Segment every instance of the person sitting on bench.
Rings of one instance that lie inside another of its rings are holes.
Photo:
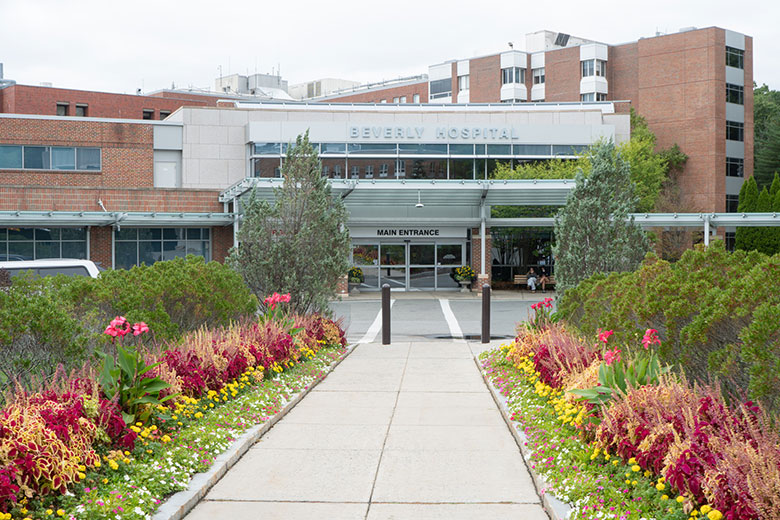
[[[527,285],[529,289],[534,293],[536,289],[537,279],[537,274],[532,266],[529,271],[526,276],[527,276]]]
[[[550,280],[544,267],[540,267],[540,277],[538,281],[538,283],[542,288],[542,292],[546,292],[546,285]]]

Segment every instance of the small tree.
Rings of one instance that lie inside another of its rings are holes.
[[[327,312],[328,298],[335,295],[338,279],[347,273],[350,238],[346,227],[347,211],[340,199],[333,197],[327,179],[321,175],[321,162],[310,144],[307,133],[297,138],[295,146],[289,148],[282,170],[284,182],[281,188],[276,189],[273,203],[269,203],[252,192],[243,207],[243,222],[238,233],[239,247],[231,250],[228,261],[241,275],[260,301],[272,292],[291,293],[291,309],[297,313]]]
[[[649,242],[644,232],[628,218],[637,203],[629,165],[619,153],[615,153],[613,143],[600,143],[593,148],[591,159],[591,173],[587,180],[582,173],[577,174],[575,187],[570,194],[566,204],[555,217],[555,273],[561,290],[565,291],[593,274],[633,270],[638,266],[649,249]]]

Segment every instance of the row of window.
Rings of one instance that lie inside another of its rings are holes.
[[[211,252],[209,228],[122,228],[115,232],[115,268],[127,268],[144,263],[149,264],[163,260],[170,260],[190,254],[203,257],[209,262]]]
[[[0,261],[9,261],[60,258],[87,259],[86,228],[0,228]]]
[[[510,67],[501,69],[501,77],[502,85],[509,84],[525,84],[525,79],[526,69],[519,67]]]
[[[17,145],[0,145],[0,169],[62,170],[81,171],[101,171],[101,149],[89,147],[64,147]]]
[[[70,116],[70,102],[56,102],[56,116]],[[87,117],[89,114],[89,109],[88,104],[75,103],[75,117]],[[142,119],[146,120],[150,120],[154,119],[155,109],[142,109]],[[171,114],[171,110],[159,110],[159,119],[162,120]]]
[[[407,96],[397,96],[399,97],[394,97],[392,98],[392,102],[396,104],[403,103],[407,103]],[[418,94],[413,94],[413,103],[418,104],[420,103],[420,95]],[[381,102],[379,103],[387,103],[387,99],[383,99],[379,101]]]
[[[434,155],[527,156],[572,155],[572,150],[579,154],[588,145],[565,144],[561,145],[545,144],[457,144],[431,143],[312,143],[315,152],[322,156],[334,155],[338,156],[351,155],[404,155],[408,154],[415,155],[421,154]],[[283,156],[287,154],[288,143],[254,143],[254,156]]]

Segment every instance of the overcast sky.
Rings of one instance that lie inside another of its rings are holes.
[[[212,88],[221,66],[223,74],[269,72],[278,67],[290,84],[326,77],[333,77],[367,82],[425,73],[429,64],[503,51],[511,40],[517,49],[525,49],[525,33],[546,29],[613,44],[632,41],[661,32],[677,32],[680,28],[717,26],[741,32],[754,37],[754,80],[780,90],[780,3],[775,0],[707,0],[581,1],[563,0],[540,2],[478,0],[437,2],[424,0],[383,2],[344,0],[255,0],[122,1],[110,0],[0,0],[0,61],[5,65],[5,78],[32,85],[47,81],[58,87],[133,93],[139,88],[146,92],[172,87]]]

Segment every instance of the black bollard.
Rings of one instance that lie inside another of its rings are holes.
[[[391,342],[391,327],[390,304],[390,288],[389,284],[383,284],[382,289],[382,345],[389,345]]]
[[[490,339],[490,285],[486,284],[482,288],[482,325],[481,342],[484,344],[489,343]]]

